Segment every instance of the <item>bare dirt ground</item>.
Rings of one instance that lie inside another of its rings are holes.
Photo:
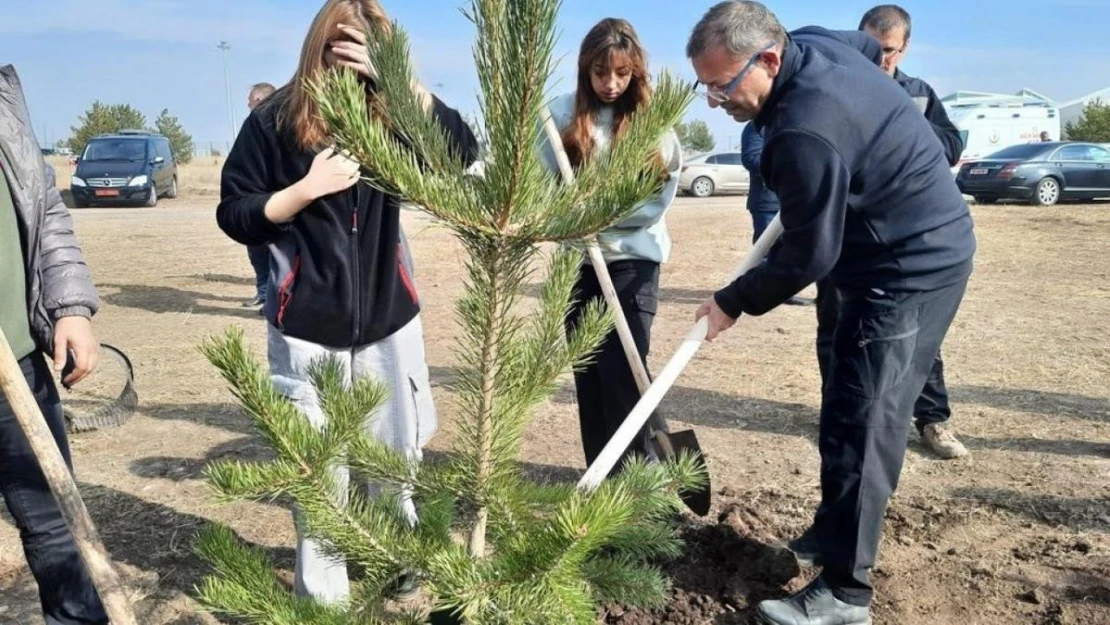
[[[980,248],[975,278],[944,348],[957,430],[972,452],[968,459],[939,462],[922,450],[913,434],[900,487],[888,512],[876,578],[875,622],[883,625],[1110,624],[1110,259],[1110,205],[1048,207],[1004,206],[975,208]],[[241,304],[253,292],[246,252],[217,231],[209,193],[189,193],[154,209],[101,209],[74,211],[77,228],[104,302],[96,324],[102,340],[123,348],[135,363],[141,409],[125,426],[73,437],[77,477],[90,512],[113,556],[127,571],[143,625],[191,625],[215,622],[188,597],[206,571],[191,550],[195,533],[209,519],[228,523],[246,539],[269,549],[281,567],[291,568],[293,533],[288,510],[261,504],[216,505],[199,473],[209,459],[266,457],[266,451],[196,348],[201,340],[231,325],[241,325],[260,356],[264,354],[264,321]],[[761,318],[745,318],[722,340],[703,348],[663,405],[674,427],[694,426],[708,454],[717,495],[715,512],[685,527],[689,556],[669,568],[676,577],[675,599],[668,611],[648,615],[611,608],[602,618],[613,623],[744,623],[758,600],[799,588],[812,574],[765,545],[797,535],[808,523],[818,502],[818,457],[815,445],[818,392],[812,307],[783,307]],[[696,305],[710,294],[748,247],[751,226],[740,197],[680,201],[668,218],[676,244],[672,262],[664,267],[662,302],[655,326],[652,365],[659,368],[688,329]],[[425,303],[427,343],[441,416],[441,431],[431,446],[443,448],[453,432],[451,398],[442,384],[452,376],[453,303],[458,295],[461,253],[448,233],[417,213],[404,215]],[[570,380],[535,416],[522,459],[534,475],[570,480],[583,469]],[[34,585],[23,563],[16,533],[8,520],[0,520],[0,623],[40,625]]]

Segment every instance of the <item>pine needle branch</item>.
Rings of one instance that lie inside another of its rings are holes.
[[[361,163],[366,182],[385,193],[410,200],[452,229],[466,252],[464,292],[456,306],[459,375],[453,386],[457,424],[452,452],[438,464],[420,463],[367,434],[386,396],[386,388],[372,379],[349,383],[350,374],[335,360],[317,360],[308,371],[324,419],[313,423],[280,390],[245,348],[241,330],[206,342],[200,349],[218,370],[276,457],[270,462],[213,462],[205,472],[221,499],[271,500],[288,496],[296,504],[298,529],[321,545],[326,555],[347,561],[364,572],[347,603],[324,608],[281,591],[263,554],[244,547],[228,530],[212,530],[200,547],[215,571],[198,591],[212,610],[257,624],[364,625],[382,620],[382,597],[390,581],[405,568],[418,574],[437,607],[455,610],[468,625],[590,625],[600,600],[656,606],[667,587],[661,573],[647,563],[676,556],[681,546],[670,525],[682,491],[702,483],[705,467],[690,456],[662,466],[635,461],[591,493],[580,492],[571,484],[537,485],[525,479],[517,457],[534,408],[552,393],[561,375],[590,361],[612,325],[611,314],[600,301],[586,302],[568,330],[582,256],[569,247],[622,220],[660,190],[665,175],[658,166],[659,139],[677,122],[690,99],[689,88],[665,74],[658,79],[652,101],[637,111],[611,149],[585,160],[570,186],[549,173],[542,159],[539,117],[552,69],[557,0],[472,0],[466,13],[480,31],[473,49],[481,88],[480,104],[487,147],[482,175],[470,175],[435,113],[429,113],[415,86],[407,36],[397,24],[367,33],[376,80],[369,85],[349,69],[328,70],[307,85],[330,132],[329,143]],[[521,312],[522,292],[547,242],[567,243],[549,259],[537,304],[527,315]],[[340,466],[378,486],[374,498],[364,489],[349,489]],[[410,495],[420,511],[415,523],[406,513]]]
[[[385,119],[372,115],[366,100],[365,87],[354,71],[345,69],[326,72],[320,80],[308,86],[320,109],[321,115],[331,130],[332,138],[338,148],[349,154],[364,166],[363,179],[370,185],[387,193],[407,198],[458,231],[475,234],[496,235],[498,231],[485,217],[479,207],[475,182],[472,177],[429,169],[421,158],[430,156],[418,153],[395,132]]]
[[[583,566],[583,574],[592,586],[598,600],[602,602],[623,604],[646,609],[658,609],[665,606],[670,585],[662,573],[658,570],[626,557],[608,558],[599,557],[587,561]]]
[[[273,573],[273,565],[258,548],[247,548],[226,526],[213,525],[203,532],[195,549],[214,568],[214,575],[206,578],[197,590],[200,601],[211,611],[259,625],[347,625],[351,622],[346,617],[344,605],[329,607],[310,600],[297,598],[283,589]],[[376,620],[366,620],[367,624],[381,622]]]

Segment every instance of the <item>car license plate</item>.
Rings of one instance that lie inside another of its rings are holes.
[[[970,175],[985,175],[989,173],[989,169],[985,168],[974,168],[969,171]]]
[[[119,190],[113,189],[99,189],[94,191],[97,197],[114,197],[119,196],[120,193]]]

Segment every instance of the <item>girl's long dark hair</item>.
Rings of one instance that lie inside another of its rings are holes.
[[[615,141],[624,132],[630,115],[650,99],[652,91],[647,70],[646,56],[635,30],[627,20],[616,18],[607,18],[602,20],[591,29],[582,42],[578,58],[577,87],[572,121],[563,132],[562,138],[570,163],[576,168],[592,154],[595,147],[592,135],[595,112],[606,104],[594,92],[591,79],[595,66],[609,67],[615,56],[624,56],[628,61],[632,74],[628,87],[616,102],[612,103],[614,110],[612,133]]]

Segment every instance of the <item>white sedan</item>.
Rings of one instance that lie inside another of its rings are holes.
[[[687,160],[681,170],[679,182],[679,190],[697,197],[708,197],[719,192],[745,192],[749,189],[750,181],[749,172],[743,167],[740,152],[714,152],[693,157]]]

